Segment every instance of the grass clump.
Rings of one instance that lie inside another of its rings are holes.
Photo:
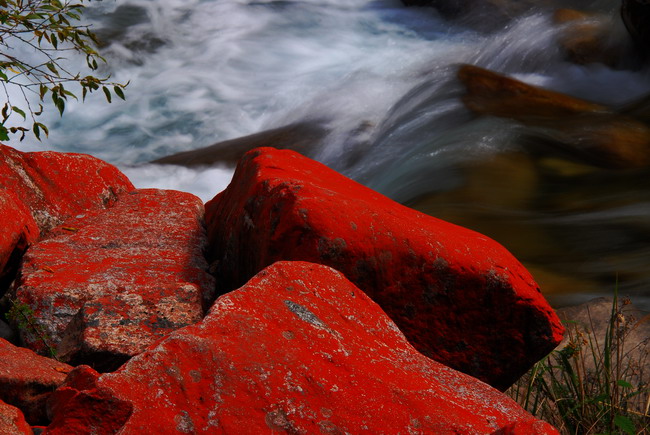
[[[562,345],[538,363],[507,392],[514,399],[525,409],[537,417],[551,423],[563,434],[625,434],[629,435],[650,434],[650,359],[649,354],[650,346],[648,334],[639,334],[641,326],[650,321],[650,315],[637,319],[628,308],[631,302],[626,299],[619,303],[618,295],[615,291],[608,320],[599,323],[588,310],[586,322],[565,321],[566,335]]]
[[[46,350],[49,357],[59,361],[56,350],[51,343],[51,339],[43,326],[37,320],[34,312],[29,305],[10,298],[9,301],[10,305],[10,309],[5,315],[8,321],[16,326],[20,330],[35,337],[39,341],[40,341]]]

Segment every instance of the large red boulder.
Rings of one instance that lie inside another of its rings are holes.
[[[17,407],[21,410],[27,420],[33,425],[47,423],[46,408],[46,402],[50,394],[63,383],[67,374],[74,368],[68,365],[52,359],[40,356],[28,349],[17,347],[0,338],[0,400]]]
[[[131,360],[114,373],[97,376],[85,367],[77,370],[51,400],[53,419],[47,434],[100,433],[140,434],[147,433],[362,433],[549,434],[557,432],[547,424],[537,420],[500,392],[477,380],[437,363],[416,351],[379,307],[340,273],[326,266],[299,262],[279,262],[261,272],[242,288],[219,298],[203,321],[175,332]]]
[[[505,248],[485,236],[409,209],[353,181],[317,162],[304,157],[293,151],[262,148],[247,153],[240,161],[230,186],[205,206],[211,257],[221,293],[236,289],[265,267],[279,260],[300,260],[328,265],[342,272],[384,309],[415,347],[426,355],[456,369],[504,390],[561,341],[563,328],[529,273]]]
[[[67,220],[65,224],[53,230],[50,237],[31,246],[24,257],[21,273],[12,296],[19,302],[26,304],[33,310],[35,320],[44,328],[52,347],[56,347],[60,358],[73,364],[88,363],[102,370],[112,370],[159,338],[178,328],[199,321],[214,297],[214,281],[207,271],[207,263],[203,254],[206,243],[203,205],[199,198],[184,192],[143,189],[127,193],[110,209]],[[38,351],[44,351],[43,341],[26,330],[21,330],[21,337],[27,346]]]
[[[0,294],[7,286],[7,281],[11,281],[23,252],[28,245],[68,218],[85,213],[90,210],[105,209],[114,203],[119,195],[134,188],[129,179],[113,166],[88,155],[47,152],[24,153],[7,146],[0,144],[0,221],[4,225],[0,240]]]
[[[30,435],[34,432],[26,421],[21,411],[17,408],[8,404],[7,404],[0,400],[0,435],[19,435],[21,434]]]

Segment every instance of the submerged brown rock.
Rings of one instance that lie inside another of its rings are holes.
[[[645,123],[633,117],[618,113],[606,106],[527,84],[518,80],[473,65],[462,65],[458,72],[458,77],[467,90],[462,99],[466,107],[478,115],[486,115],[512,119],[530,127],[541,128],[538,138],[533,137],[532,145],[537,146],[542,145],[548,149],[555,148],[567,155],[598,166],[619,169],[642,168],[650,165],[650,127]]]
[[[573,62],[579,64],[602,63],[611,67],[616,67],[630,50],[629,37],[617,31],[618,27],[612,20],[609,14],[586,12],[573,9],[566,9],[562,8],[555,11],[553,15],[553,21],[563,27],[559,39],[559,43],[566,53],[567,58]]]
[[[220,163],[234,164],[248,151],[255,148],[271,146],[283,149],[290,149],[305,154],[328,134],[328,130],[317,121],[303,121],[245,136],[217,143],[213,145],[194,150],[178,153],[151,161],[157,164],[171,164],[189,167],[204,166]]]

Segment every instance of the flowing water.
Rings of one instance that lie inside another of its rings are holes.
[[[93,95],[83,104],[70,101],[62,119],[50,110],[43,122],[50,126],[51,136],[43,142],[10,143],[23,150],[49,149],[88,153],[120,166],[138,187],[160,187],[191,191],[207,201],[227,185],[234,169],[226,162],[200,169],[146,164],[153,159],[296,122],[308,122],[323,128],[327,135],[309,146],[307,154],[402,203],[487,234],[506,246],[531,269],[548,298],[557,305],[582,301],[598,295],[611,295],[616,285],[639,305],[650,309],[650,174],[647,170],[621,171],[602,169],[529,149],[531,129],[506,119],[474,116],[462,104],[463,89],[455,74],[460,63],[473,64],[578,97],[617,107],[650,92],[650,74],[625,57],[616,69],[597,63],[581,66],[568,61],[558,42],[562,28],[552,22],[550,11],[532,9],[508,20],[504,16],[492,21],[478,13],[452,22],[429,8],[405,8],[398,0],[306,0],[302,1],[236,0],[108,0],[88,3],[86,16],[105,43],[102,52],[110,65],[102,72],[121,82],[129,82],[126,100],[106,104],[102,95]],[[612,38],[626,38],[616,10],[617,1],[577,2],[580,7],[609,13]]]

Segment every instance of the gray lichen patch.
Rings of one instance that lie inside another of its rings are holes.
[[[300,319],[317,327],[317,328],[324,329],[329,331],[330,328],[312,312],[308,309],[301,305],[289,300],[285,300],[284,302],[291,312],[295,314]]]

